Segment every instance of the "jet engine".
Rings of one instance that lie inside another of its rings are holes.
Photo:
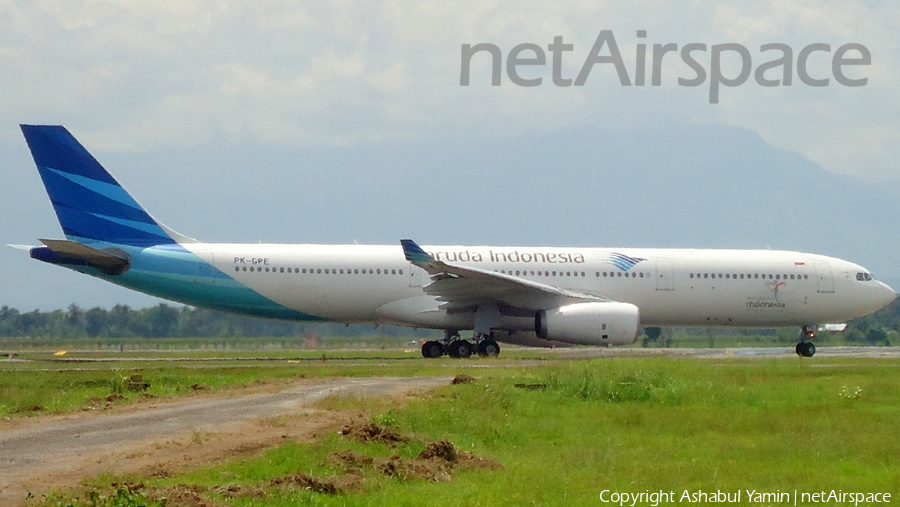
[[[591,302],[589,303],[577,303],[547,310],[539,310],[535,316],[535,332],[539,338],[586,345],[619,345],[633,343],[638,335],[640,320],[638,307],[632,304],[619,302]]]

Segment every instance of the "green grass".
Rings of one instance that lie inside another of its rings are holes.
[[[304,337],[186,337],[164,338],[124,337],[117,338],[101,337],[92,338],[84,337],[61,337],[56,335],[44,337],[0,337],[0,353],[16,352],[26,350],[56,351],[61,350],[87,350],[111,352],[147,350],[162,351],[213,351],[218,352],[235,351],[281,351],[300,350],[306,347]],[[379,336],[374,334],[365,336],[319,336],[317,345],[306,350],[325,351],[354,348],[402,350],[414,337]]]
[[[105,406],[107,397],[114,393],[123,396],[111,403],[118,405],[134,402],[151,397],[174,397],[268,384],[295,381],[303,378],[364,377],[388,374],[397,376],[452,375],[460,367],[449,360],[432,363],[420,358],[409,362],[404,361],[389,367],[389,374],[379,360],[339,361],[296,361],[291,360],[267,361],[164,362],[149,362],[136,360],[96,363],[54,363],[49,371],[32,366],[21,369],[11,369],[0,373],[0,417],[23,417],[51,413],[62,413]],[[151,386],[144,392],[133,392],[123,388],[126,381],[135,373]]]
[[[230,506],[359,505],[598,505],[602,489],[635,493],[646,491],[733,491],[741,490],[814,492],[824,490],[900,493],[900,389],[900,361],[892,359],[726,359],[621,358],[586,361],[557,361],[533,367],[490,368],[473,371],[478,382],[447,387],[402,406],[386,406],[384,400],[330,399],[321,405],[335,410],[346,406],[369,411],[373,420],[415,438],[394,450],[380,444],[359,444],[333,434],[313,444],[288,443],[254,458],[237,460],[164,479],[137,478],[156,488],[184,484],[205,488],[208,496]],[[347,450],[379,458],[395,453],[407,459],[416,455],[427,441],[449,439],[459,449],[502,462],[503,470],[456,470],[450,482],[392,478],[367,469],[361,487],[335,496],[267,485],[271,478],[300,472],[322,478],[341,476],[342,470],[327,459],[331,453]],[[264,493],[225,499],[214,489],[226,484],[256,489]]]

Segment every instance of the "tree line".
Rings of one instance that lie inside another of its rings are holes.
[[[87,337],[122,338],[134,337],[149,338],[197,337],[291,337],[314,333],[324,336],[341,336],[352,337],[377,335],[403,337],[427,337],[434,331],[393,326],[378,326],[377,330],[372,324],[352,324],[285,321],[245,316],[189,306],[176,307],[161,303],[156,306],[140,309],[132,309],[128,305],[118,304],[108,310],[100,307],[84,309],[73,303],[65,310],[21,312],[5,305],[0,308],[0,337],[81,338]],[[889,344],[891,335],[900,333],[900,298],[872,315],[850,321],[843,335],[848,342],[876,345]],[[792,334],[788,341],[795,339]]]
[[[376,334],[386,336],[406,336],[413,337],[428,336],[431,331],[393,326],[378,326],[377,330],[372,324],[352,324],[284,321],[238,315],[212,310],[187,306],[177,307],[161,303],[156,306],[136,310],[121,303],[109,309],[98,307],[84,309],[73,303],[65,310],[21,312],[5,305],[0,308],[0,337],[81,338],[87,337],[120,338],[137,337],[148,338],[199,337],[281,337],[302,336],[308,333],[315,333],[324,336],[344,336],[351,337]]]

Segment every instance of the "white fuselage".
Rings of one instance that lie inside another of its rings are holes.
[[[871,278],[867,270],[856,264],[832,257],[791,251],[674,249],[426,246],[422,248],[440,261],[504,274],[638,306],[642,326],[691,325],[762,327],[838,322],[868,314],[884,306],[897,295],[888,286]],[[434,328],[472,328],[473,313],[447,313],[438,308],[440,301],[423,293],[423,286],[431,282],[426,272],[406,261],[400,246],[240,244],[196,244],[183,245],[226,275],[267,298],[296,311],[328,320],[351,322],[384,322]],[[532,316],[504,316],[504,329],[532,329]]]

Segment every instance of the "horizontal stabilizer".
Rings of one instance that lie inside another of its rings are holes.
[[[124,273],[130,266],[130,259],[127,253],[119,249],[112,248],[99,250],[77,242],[65,240],[41,239],[39,240],[47,246],[31,248],[31,257],[46,262],[57,264],[84,265],[95,268],[107,274],[115,275]]]

